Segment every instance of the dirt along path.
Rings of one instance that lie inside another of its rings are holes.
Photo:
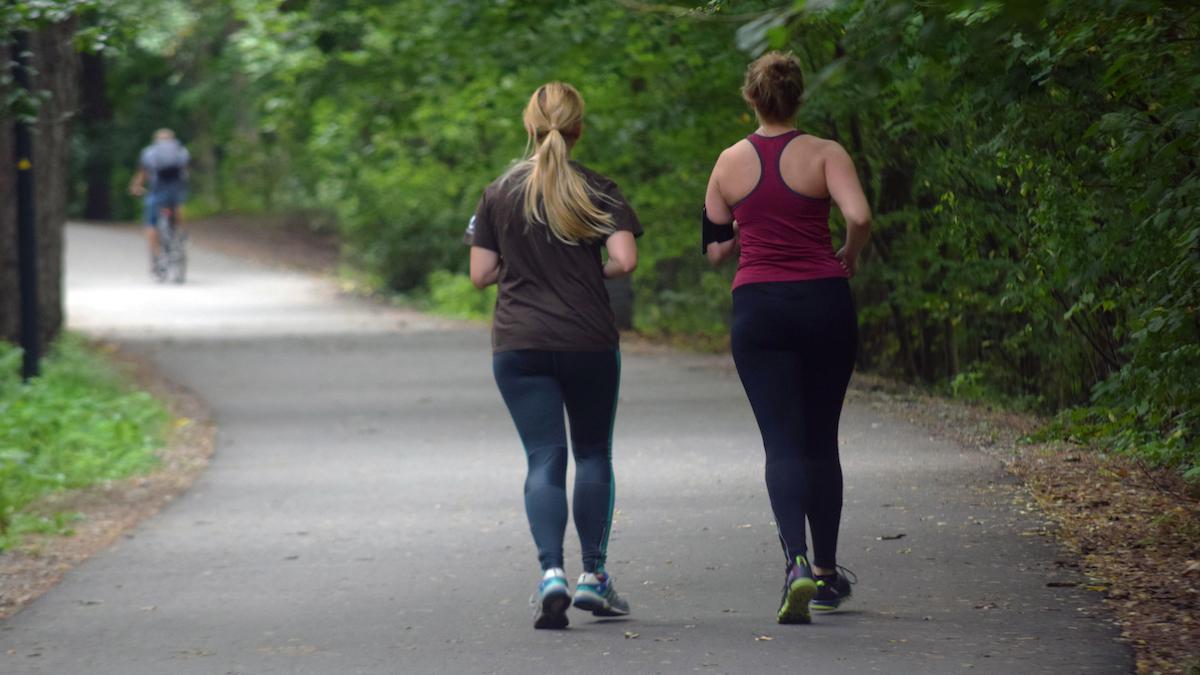
[[[205,399],[218,426],[215,456],[192,490],[110,548],[68,574],[62,584],[0,626],[0,673],[467,673],[590,672],[1033,673],[1130,672],[1133,657],[1105,617],[1098,594],[1070,584],[1078,574],[1055,563],[1061,552],[1037,532],[1044,523],[1013,503],[1012,481],[995,458],[956,446],[858,400],[851,400],[841,424],[847,494],[840,557],[859,577],[852,608],[801,627],[773,623],[783,564],[762,479],[761,441],[735,375],[711,360],[659,350],[626,354],[614,453],[618,510],[610,548],[610,568],[635,611],[628,620],[599,620],[575,612],[567,632],[533,631],[526,602],[537,580],[536,559],[521,506],[524,455],[492,381],[487,329],[341,296],[329,279],[264,266],[194,246],[189,282],[181,287],[150,284],[135,231],[79,224],[68,229],[68,303],[72,327],[117,342]],[[568,544],[568,572],[578,573],[578,547]]]

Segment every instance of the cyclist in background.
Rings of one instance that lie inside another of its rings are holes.
[[[138,167],[129,186],[129,193],[145,197],[144,214],[145,232],[150,254],[152,273],[157,273],[163,262],[160,258],[161,250],[157,219],[165,215],[171,217],[178,234],[182,237],[182,204],[186,199],[189,153],[176,137],[172,130],[164,128],[155,132],[153,142],[141,151]]]

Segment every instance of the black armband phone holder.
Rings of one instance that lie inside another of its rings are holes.
[[[712,222],[707,215],[706,208],[702,210],[702,245],[701,250],[702,254],[706,254],[709,243],[719,243],[728,241],[734,238],[734,231],[732,223],[722,225]]]

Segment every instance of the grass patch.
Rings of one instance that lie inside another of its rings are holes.
[[[80,337],[68,334],[59,339],[42,363],[42,375],[23,385],[19,376],[21,350],[0,340],[0,551],[15,544],[22,534],[33,532],[66,532],[73,517],[67,513],[44,518],[25,510],[40,497],[55,491],[80,488],[102,481],[121,478],[152,468],[166,435],[168,415],[162,404],[145,392],[137,391],[100,355],[91,350]]]

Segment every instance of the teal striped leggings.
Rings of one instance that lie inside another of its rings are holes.
[[[568,516],[566,489],[567,457],[567,435],[563,410],[570,422],[570,446],[576,465],[572,511],[581,546],[584,571],[603,572],[613,512],[614,484],[611,457],[612,434],[620,379],[620,351],[571,352],[535,350],[518,350],[495,353],[492,366],[498,386],[516,426],[527,455],[528,471],[523,491],[526,510],[542,570],[564,567],[563,542]]]

